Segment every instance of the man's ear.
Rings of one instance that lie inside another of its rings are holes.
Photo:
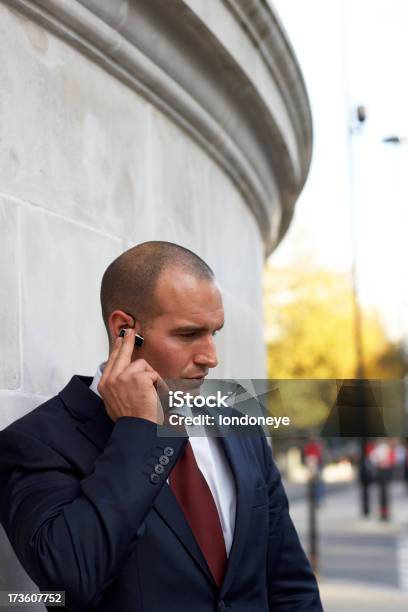
[[[133,328],[137,325],[133,317],[127,313],[121,310],[114,310],[110,315],[108,321],[109,329],[109,333],[111,344],[113,344],[120,333],[120,330],[124,328]]]

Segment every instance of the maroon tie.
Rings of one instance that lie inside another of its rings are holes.
[[[188,441],[182,454],[178,460],[170,475],[170,486],[179,503],[216,582],[218,586],[221,586],[226,567],[227,557],[224,538],[216,505],[209,487],[196,462],[190,442]]]

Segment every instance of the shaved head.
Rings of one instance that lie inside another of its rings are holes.
[[[214,281],[214,274],[210,267],[198,256],[188,249],[173,243],[161,241],[150,241],[138,245],[124,252],[108,266],[103,276],[101,286],[101,304],[104,323],[109,336],[109,318],[111,313],[116,310],[120,310],[132,315],[144,325],[152,318],[160,314],[160,305],[155,297],[155,290],[158,280],[162,273],[173,269],[184,272],[199,280]]]

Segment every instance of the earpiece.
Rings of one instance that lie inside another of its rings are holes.
[[[142,347],[144,343],[144,339],[141,335],[137,334],[135,336],[135,346],[138,347]],[[120,331],[119,335],[120,337],[124,337],[126,329],[124,328],[123,327]]]
[[[144,343],[144,339],[141,335],[137,334],[135,336],[135,346],[138,347],[142,347]]]

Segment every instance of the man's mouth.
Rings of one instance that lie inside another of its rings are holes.
[[[166,382],[168,386],[172,391],[181,390],[187,391],[200,388],[209,372],[204,373],[195,375],[196,376],[185,376],[175,379],[167,379]]]
[[[204,382],[206,376],[207,376],[207,373],[206,373],[192,377],[187,377],[183,380],[185,380],[185,385],[190,389],[201,387],[201,386]]]
[[[208,372],[196,376],[190,377],[186,377],[190,380],[204,380],[208,373]]]

